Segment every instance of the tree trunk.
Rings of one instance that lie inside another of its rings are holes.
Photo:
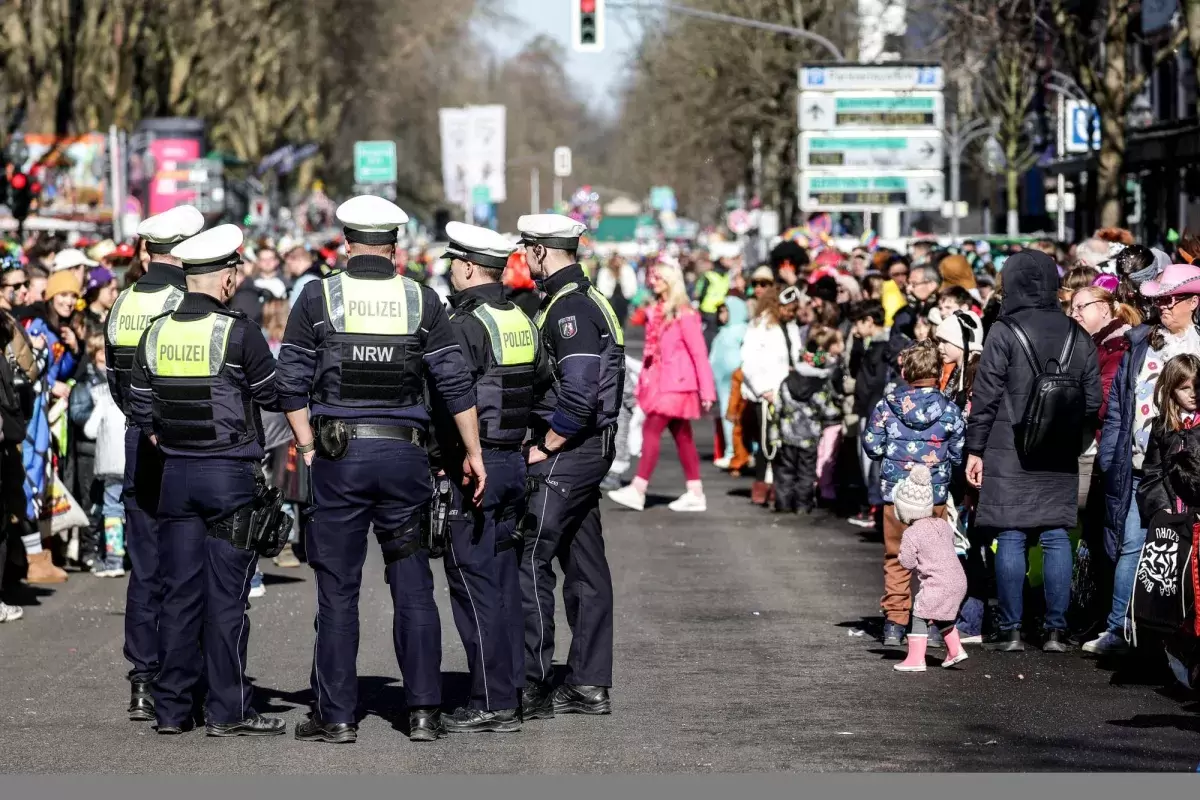
[[[1008,167],[1006,165],[1006,188],[1007,202],[1006,235],[1015,236],[1019,234],[1019,185],[1020,173],[1013,165],[1016,154],[1009,155]]]
[[[1099,208],[1099,227],[1123,227],[1122,210],[1122,196],[1126,135],[1123,115],[1101,112],[1102,132],[1097,171],[1096,201]]]

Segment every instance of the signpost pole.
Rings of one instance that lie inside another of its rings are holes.
[[[118,130],[116,125],[110,126],[108,146],[110,161],[110,184],[109,188],[113,210],[113,239],[119,243],[125,238],[123,234],[122,221],[125,200],[123,184],[122,155]]]
[[[1065,174],[1060,170],[1056,178],[1057,214],[1057,238],[1059,242],[1066,241]],[[1060,93],[1057,97],[1058,127],[1058,135],[1056,139],[1056,157],[1061,161],[1065,151],[1065,137],[1066,133],[1064,99]]]
[[[562,179],[556,176],[554,183],[554,201],[556,214],[558,212],[562,204],[562,196],[563,186]]]
[[[960,234],[960,223],[958,213],[958,204],[960,196],[961,180],[961,150],[959,146],[959,127],[958,116],[955,111],[949,115],[950,133],[949,139],[950,151],[951,234],[952,242],[958,245]]]
[[[530,172],[531,206],[530,214],[537,215],[540,211],[540,175],[538,167],[533,167]]]

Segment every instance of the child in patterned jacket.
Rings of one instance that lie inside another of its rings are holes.
[[[864,451],[872,459],[881,461],[881,480],[884,503],[884,593],[880,603],[885,616],[884,645],[891,647],[900,646],[910,619],[912,604],[910,588],[911,574],[898,560],[905,524],[897,517],[893,499],[895,487],[916,464],[923,464],[930,469],[934,504],[933,517],[945,517],[952,467],[962,461],[965,424],[964,417],[958,406],[939,391],[938,384],[941,373],[941,357],[935,342],[922,341],[904,350],[900,356],[902,382],[886,394],[873,411],[863,438]]]
[[[818,456],[822,438],[826,429],[840,424],[842,416],[840,385],[840,357],[844,349],[841,334],[834,328],[817,327],[810,332],[804,353],[793,371],[781,386],[779,412],[780,447],[773,466],[776,495],[775,511],[812,513],[816,506],[818,474]]]

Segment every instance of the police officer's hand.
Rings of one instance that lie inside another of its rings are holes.
[[[310,451],[302,454],[306,466],[311,467],[315,458],[315,451]]]
[[[528,449],[527,464],[531,466],[539,463],[548,459],[549,456],[540,447],[532,447]]]
[[[463,463],[463,486],[473,483],[474,487],[473,500],[478,505],[483,501],[486,483],[486,471],[481,453],[467,453]]]

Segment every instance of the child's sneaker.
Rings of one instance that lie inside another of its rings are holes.
[[[876,517],[877,509],[873,505],[869,510],[865,510],[847,520],[850,524],[863,528],[874,528],[876,525]]]
[[[9,622],[20,620],[23,616],[23,610],[20,606],[15,606],[0,602],[0,623]]]
[[[103,561],[97,562],[93,568],[92,574],[98,577],[109,578],[117,578],[124,577],[126,573],[123,564],[123,558],[119,556],[106,556]]]
[[[638,491],[636,487],[631,484],[622,488],[608,492],[609,499],[618,504],[636,511],[642,511],[645,507],[645,493]]]
[[[671,511],[680,512],[702,512],[706,511],[706,496],[689,491],[667,505]]]
[[[262,572],[257,569],[251,580],[249,598],[260,598],[265,596],[266,592]]]

